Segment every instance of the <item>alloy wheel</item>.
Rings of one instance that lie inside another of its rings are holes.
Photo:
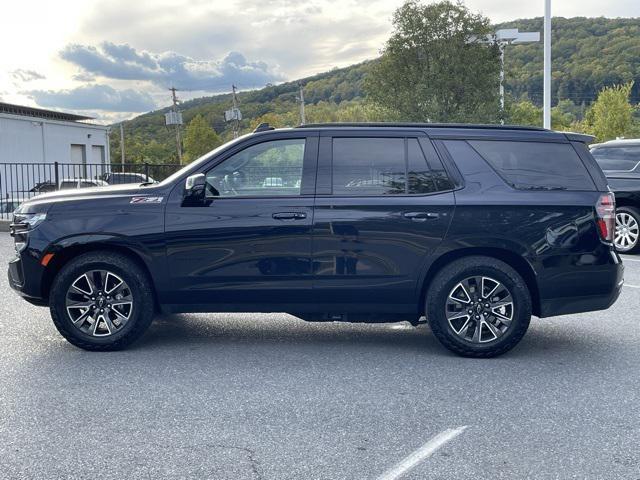
[[[450,327],[457,336],[466,341],[477,344],[490,342],[503,336],[510,326],[514,316],[514,302],[510,291],[504,284],[492,278],[484,276],[473,276],[465,279],[453,287],[449,294],[446,304],[446,317]]]
[[[640,226],[634,216],[626,212],[618,212],[616,215],[616,225],[614,237],[614,244],[617,250],[624,252],[632,250],[636,247],[640,233]]]
[[[133,298],[131,290],[125,281],[120,277],[112,272],[105,270],[93,270],[85,273],[77,278],[68,289],[66,297],[66,311],[74,326],[87,335],[101,337],[112,335],[121,330],[131,317],[133,310]]]

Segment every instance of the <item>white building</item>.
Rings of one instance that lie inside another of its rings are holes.
[[[91,117],[4,103],[0,103],[0,201],[7,203],[22,201],[33,194],[32,189],[41,182],[54,182],[63,178],[91,177],[110,163],[109,142],[109,127],[85,122],[92,119]],[[53,169],[56,161],[58,163],[57,174]]]
[[[0,163],[46,163],[50,162],[71,163],[92,163],[97,164],[109,162],[109,147],[108,126],[80,122],[93,119],[83,116],[29,107],[0,103]]]

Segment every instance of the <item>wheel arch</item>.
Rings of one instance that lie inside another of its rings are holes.
[[[158,310],[159,304],[156,286],[148,264],[143,259],[143,255],[136,249],[130,246],[115,243],[103,242],[90,242],[88,243],[75,243],[67,245],[59,245],[54,248],[55,253],[45,270],[41,284],[41,290],[42,298],[48,298],[54,280],[56,276],[62,269],[66,265],[73,259],[82,254],[93,252],[102,252],[117,253],[127,258],[137,264],[146,274],[150,284],[155,306]]]
[[[429,267],[424,277],[419,299],[419,308],[420,314],[424,315],[425,306],[424,302],[425,296],[430,284],[439,271],[454,261],[465,257],[474,256],[484,256],[494,258],[503,261],[513,268],[524,280],[531,295],[532,309],[532,313],[538,317],[540,314],[540,296],[535,272],[532,266],[521,256],[507,249],[487,247],[469,247],[450,251],[437,258]]]
[[[638,210],[640,210],[640,201],[638,201],[631,197],[625,196],[620,196],[619,198],[617,194],[616,197],[616,207],[629,207],[634,208]]]

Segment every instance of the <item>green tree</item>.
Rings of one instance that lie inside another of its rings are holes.
[[[598,141],[606,141],[626,134],[633,128],[633,116],[635,108],[629,101],[630,96],[633,85],[633,81],[623,85],[617,85],[610,87],[606,87],[601,90],[596,101],[587,112],[585,122],[588,131],[595,136]]]
[[[220,138],[213,128],[211,128],[202,115],[198,114],[187,125],[184,137],[184,159],[186,163],[190,162],[219,146],[222,142]]]
[[[540,126],[542,123],[542,109],[538,108],[530,100],[523,100],[523,101],[507,104],[506,115],[506,123],[513,125],[536,126]]]
[[[384,47],[381,58],[374,64],[365,80],[365,89],[370,99],[382,106],[398,113],[403,119],[411,121],[460,122],[496,122],[499,118],[498,88],[500,63],[498,46],[494,43],[489,44],[472,40],[485,38],[492,30],[488,18],[472,12],[462,5],[446,1],[425,5],[416,0],[410,0],[395,11],[393,18],[394,32]]]

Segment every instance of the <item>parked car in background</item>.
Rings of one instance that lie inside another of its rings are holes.
[[[107,172],[102,175],[102,180],[110,185],[123,184],[130,184],[153,183],[157,183],[154,179],[144,174],[131,172]]]
[[[10,218],[12,213],[20,206],[20,202],[8,200],[4,200],[0,199],[0,217],[5,218]]]
[[[35,186],[28,191],[31,193],[37,193],[35,194],[47,193],[52,192],[56,190],[56,186],[54,182],[50,181],[43,181],[45,182],[40,182],[35,185]]]
[[[9,265],[9,282],[28,302],[49,307],[56,328],[70,343],[88,350],[124,349],[148,328],[156,312],[287,312],[309,321],[389,322],[408,321],[417,326],[425,316],[438,340],[453,352],[469,357],[490,357],[509,351],[525,336],[532,315],[543,317],[606,309],[617,300],[623,285],[624,266],[612,243],[615,226],[615,200],[600,169],[586,147],[593,137],[534,128],[469,125],[400,124],[322,124],[275,130],[266,126],[219,147],[158,184],[112,186],[85,192],[55,192],[26,201],[14,215],[12,230],[16,253]]]
[[[640,139],[622,139],[591,145],[591,152],[607,177],[610,186],[616,197],[617,210],[616,215],[616,230],[614,240],[617,250],[623,253],[635,253],[640,252]]]
[[[107,183],[101,180],[96,179],[78,178],[68,178],[66,179],[62,179],[60,183],[59,190],[66,190],[84,188],[99,187],[103,187],[108,185]]]

